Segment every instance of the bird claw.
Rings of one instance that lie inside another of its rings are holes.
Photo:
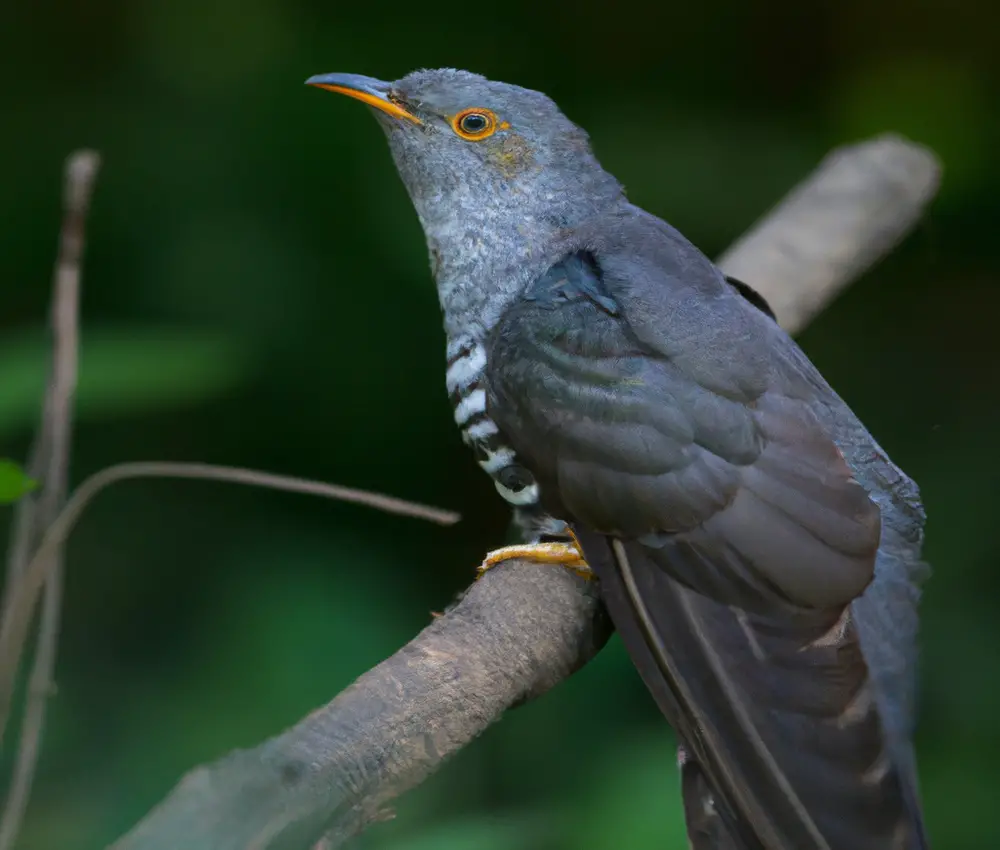
[[[477,569],[477,579],[482,577],[486,572],[504,561],[515,559],[523,559],[539,563],[560,565],[586,579],[594,579],[594,574],[586,562],[576,537],[570,532],[572,539],[568,542],[540,542],[507,546],[490,551],[482,563]]]

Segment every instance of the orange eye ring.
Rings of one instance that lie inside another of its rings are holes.
[[[500,125],[494,112],[488,109],[479,107],[474,107],[461,111],[452,117],[450,123],[453,130],[459,137],[471,141],[479,141],[493,135]]]

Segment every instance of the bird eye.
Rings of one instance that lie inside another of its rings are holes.
[[[488,127],[489,123],[489,119],[484,115],[480,113],[472,113],[463,117],[461,124],[461,129],[468,134],[474,135],[480,133]]]
[[[492,111],[480,108],[465,110],[452,118],[451,124],[454,131],[461,137],[468,140],[481,140],[491,135],[495,132],[497,125],[496,117]]]

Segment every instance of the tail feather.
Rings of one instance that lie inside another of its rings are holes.
[[[722,847],[737,850],[922,850],[927,847],[919,811],[912,806],[913,797],[885,742],[877,705],[850,609],[802,614],[802,619],[768,618],[722,605],[675,582],[657,560],[670,554],[575,528],[587,559],[601,581],[602,596],[629,652],[650,691],[690,753],[693,764],[685,778],[685,806],[694,848]],[[711,800],[712,818],[705,817],[705,801]]]
[[[701,766],[680,746],[679,751],[679,759],[681,775],[681,785],[685,817],[691,850],[740,850],[744,847],[729,829],[719,810],[715,795]]]

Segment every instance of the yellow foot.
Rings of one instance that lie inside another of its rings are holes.
[[[506,560],[515,559],[524,559],[540,563],[561,565],[587,580],[593,578],[593,573],[587,564],[574,534],[571,542],[548,542],[507,546],[489,552],[483,562],[477,569],[477,578],[481,577],[490,569]]]

